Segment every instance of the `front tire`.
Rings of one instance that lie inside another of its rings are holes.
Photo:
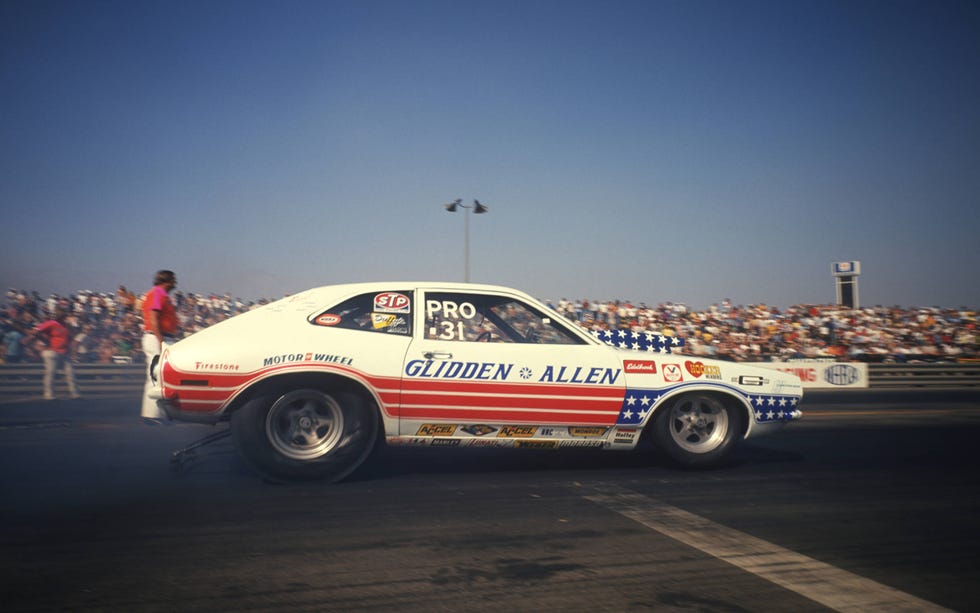
[[[744,412],[735,407],[731,401],[717,395],[696,393],[682,395],[670,405],[659,410],[653,421],[653,438],[657,450],[671,461],[686,467],[706,467],[723,463],[735,449],[743,431]]]
[[[247,464],[267,480],[283,482],[288,481],[318,480],[339,481],[356,469],[370,453],[376,440],[379,424],[378,415],[358,395],[347,392],[326,392],[312,388],[292,389],[256,396],[231,415],[232,434],[239,452]]]

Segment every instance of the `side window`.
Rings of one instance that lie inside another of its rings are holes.
[[[412,292],[408,290],[387,292],[376,292],[359,295],[328,309],[313,319],[312,324],[321,326],[360,330],[377,333],[410,336],[412,332]]]
[[[580,339],[560,324],[531,306],[512,298],[488,295],[441,292],[426,293],[425,302],[425,323],[424,338],[432,340],[508,343],[543,344],[586,344]]]

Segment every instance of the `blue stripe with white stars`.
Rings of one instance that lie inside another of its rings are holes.
[[[682,385],[658,390],[642,389],[627,389],[616,424],[620,426],[633,426],[642,424],[655,406],[665,395],[687,385]],[[795,419],[793,413],[797,408],[800,400],[799,396],[772,394],[746,394],[739,392],[742,397],[747,399],[753,408],[753,416],[757,423],[788,421]],[[724,389],[731,391],[730,387]]]

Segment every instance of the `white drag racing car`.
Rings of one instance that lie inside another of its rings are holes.
[[[801,383],[797,377],[748,365],[672,354],[679,339],[620,330],[589,334],[528,295],[510,288],[470,284],[397,282],[329,286],[305,291],[214,325],[168,347],[149,366],[149,395],[175,420],[208,423],[230,421],[231,434],[248,465],[270,480],[341,479],[355,469],[378,443],[425,446],[635,449],[642,433],[651,435],[655,447],[674,463],[687,466],[715,465],[729,456],[741,439],[766,433],[800,417]]]

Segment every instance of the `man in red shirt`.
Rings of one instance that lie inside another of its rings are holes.
[[[162,352],[163,347],[176,342],[179,324],[174,305],[168,294],[178,285],[174,271],[162,270],[156,273],[153,287],[145,296],[143,302],[143,321],[144,331],[142,346],[148,365],[152,364],[153,358]],[[144,422],[151,425],[165,423],[168,417],[157,405],[156,401],[148,398],[147,393],[152,386],[148,373],[141,413]]]
[[[34,328],[31,335],[40,335],[45,339],[46,347],[42,352],[42,356],[45,366],[45,372],[43,381],[44,389],[44,400],[54,400],[53,383],[56,372],[62,367],[71,398],[79,398],[73,368],[69,354],[71,335],[64,323],[66,315],[62,309],[56,309],[54,317],[40,324]]]

